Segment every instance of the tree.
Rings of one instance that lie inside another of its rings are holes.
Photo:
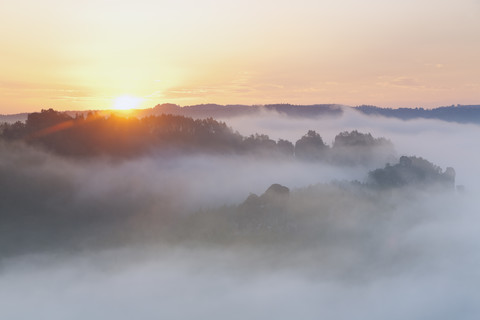
[[[299,159],[312,161],[324,159],[328,150],[328,146],[324,144],[324,143],[320,135],[313,130],[309,130],[306,135],[305,135],[295,143],[295,156]]]
[[[291,142],[287,140],[279,139],[277,143],[277,148],[280,154],[290,157],[292,157],[294,156],[295,148],[292,142]]]

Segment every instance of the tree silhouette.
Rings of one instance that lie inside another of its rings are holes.
[[[329,146],[325,145],[320,135],[313,130],[309,130],[303,137],[296,142],[295,147],[295,156],[299,159],[312,161],[325,159],[327,152]]]

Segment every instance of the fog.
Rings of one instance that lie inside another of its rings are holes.
[[[409,155],[417,155],[428,159],[441,167],[452,166],[457,170],[458,184],[467,184],[472,187],[477,184],[476,179],[465,180],[479,176],[471,173],[480,173],[477,164],[480,160],[480,153],[475,151],[477,147],[477,138],[480,133],[480,126],[472,124],[463,124],[426,119],[417,119],[406,121],[398,119],[375,116],[367,116],[347,107],[343,109],[343,115],[339,117],[303,118],[293,118],[273,112],[266,112],[256,117],[241,117],[233,118],[227,122],[231,127],[244,135],[248,135],[260,132],[267,134],[273,139],[287,139],[293,142],[306,133],[307,129],[316,130],[327,144],[331,145],[336,135],[341,131],[357,130],[361,132],[369,132],[376,137],[385,137],[393,142],[398,154]]]
[[[243,156],[193,155],[163,158],[150,155],[126,160],[99,158],[79,160],[64,158],[22,145],[0,144],[0,185],[2,220],[0,231],[0,318],[5,319],[193,319],[293,319],[477,319],[480,314],[479,279],[480,252],[478,183],[480,158],[476,138],[480,136],[480,127],[430,120],[405,121],[370,117],[348,110],[339,118],[293,119],[269,112],[254,118],[231,118],[227,124],[244,135],[264,133],[275,139],[283,138],[295,142],[310,129],[316,130],[329,145],[340,131],[356,130],[392,140],[398,155],[414,155],[423,157],[443,168],[451,165],[457,171],[456,183],[465,186],[465,192],[451,192],[410,187],[388,191],[364,190],[339,181],[364,181],[372,168]],[[274,182],[286,186],[291,190],[287,203],[275,208],[280,214],[272,220],[269,212],[259,211],[266,219],[244,226],[241,214],[250,214],[243,204],[251,192],[260,195]]]

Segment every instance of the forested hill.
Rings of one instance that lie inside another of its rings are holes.
[[[153,108],[134,110],[129,111],[129,115],[139,118],[168,114],[188,117],[196,119],[204,119],[208,118],[221,119],[227,119],[242,116],[255,116],[265,112],[273,112],[290,117],[302,118],[306,118],[330,116],[341,116],[346,109],[352,109],[368,116],[378,116],[394,118],[405,120],[418,119],[434,119],[451,122],[480,124],[480,105],[463,105],[439,107],[434,109],[416,108],[383,108],[367,105],[363,105],[355,107],[351,107],[333,104],[298,105],[286,104],[256,105],[252,106],[244,105],[229,105],[207,104],[187,106],[182,107],[177,104],[158,104]],[[17,121],[26,121],[28,113],[19,113],[21,114],[4,115],[0,115],[0,123],[4,122],[13,123]],[[88,112],[98,112],[94,110],[90,111],[76,111],[65,111],[65,113],[73,117],[80,115],[86,116]],[[109,110],[103,110],[102,113],[108,115],[112,113],[122,113],[121,111]]]
[[[436,119],[451,122],[480,124],[480,105],[467,105],[447,106],[430,109],[420,108],[383,108],[364,105],[356,107],[351,107],[334,104],[299,105],[285,104],[275,104],[260,106],[234,105],[228,105],[206,104],[181,107],[174,104],[160,104],[151,109],[139,110],[136,115],[138,117],[153,115],[168,114],[180,115],[195,118],[213,118],[224,119],[241,116],[257,115],[263,112],[275,112],[289,117],[306,118],[330,116],[341,116],[344,110],[351,108],[366,115],[382,116],[396,118],[404,120],[419,119]]]
[[[285,104],[272,104],[260,106],[258,105],[251,106],[245,105],[228,105],[206,104],[180,107],[174,104],[160,104],[151,109],[144,110],[145,115],[156,115],[165,113],[168,114],[181,115],[196,118],[205,118],[209,117],[218,118],[228,118],[232,117],[258,114],[266,111],[275,112],[292,117],[334,116],[343,114],[341,105],[331,104],[299,105]]]
[[[394,154],[392,142],[384,138],[375,138],[369,133],[361,133],[355,130],[350,132],[340,132],[330,148],[316,131],[310,130],[294,143],[281,139],[274,141],[264,134],[257,134],[249,136],[243,136],[229,128],[224,122],[220,122],[212,118],[198,119],[177,115],[165,114],[140,118],[133,117],[125,118],[113,115],[107,116],[93,114],[72,116],[49,108],[38,113],[29,114],[25,123],[21,122],[0,125],[0,139],[6,141],[18,141],[48,149],[58,154],[69,156],[93,156],[134,157],[153,152],[159,154],[197,153],[212,154],[247,154],[278,158],[280,157],[293,158],[304,161],[323,161],[349,165],[366,165],[373,161],[383,163],[389,160]]]
[[[381,108],[373,106],[362,105],[354,108],[356,110],[367,115],[373,115],[396,118],[404,120],[408,120],[421,118],[428,119],[435,119],[452,122],[465,123],[471,123],[480,124],[480,105],[463,105],[440,107],[432,109],[416,108],[400,108],[396,109],[388,108]]]
[[[338,116],[342,114],[343,110],[341,105],[331,104],[299,105],[285,104],[255,105],[228,105],[206,104],[187,106],[182,107],[175,104],[166,103],[157,105],[152,108],[133,110],[129,110],[129,115],[139,118],[151,116],[158,116],[164,114],[183,116],[198,119],[212,118],[217,119],[225,119],[242,116],[257,115],[263,112],[274,112],[291,117],[302,117],[306,118],[322,116]],[[0,114],[0,123],[4,122],[13,123],[17,121],[26,121],[29,113],[19,113],[21,114],[3,115]],[[73,117],[80,115],[86,116],[90,112],[99,112],[108,115],[112,113],[125,114],[116,110],[93,110],[81,111],[71,110],[63,112]]]

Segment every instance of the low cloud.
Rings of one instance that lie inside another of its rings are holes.
[[[7,319],[47,318],[52,319],[124,319],[193,318],[266,319],[368,318],[373,319],[477,319],[480,312],[477,288],[479,252],[478,217],[479,200],[474,196],[479,189],[480,160],[476,150],[480,127],[430,120],[405,121],[367,116],[346,109],[340,118],[294,119],[267,112],[256,117],[231,118],[226,123],[243,134],[264,133],[275,139],[298,140],[308,129],[317,130],[328,144],[341,131],[356,130],[391,139],[399,155],[420,155],[444,168],[451,165],[457,171],[457,184],[465,185],[465,193],[441,193],[408,188],[381,194],[336,181],[365,180],[369,168],[241,156],[188,155],[169,159],[150,155],[128,160],[97,159],[81,160],[63,158],[19,144],[0,144],[1,243],[0,268],[0,317]],[[267,224],[245,229],[233,229],[241,205],[252,192],[260,195],[274,182],[291,188],[287,207],[282,207],[288,228],[280,229]],[[183,236],[173,237],[170,230],[178,231]]]

